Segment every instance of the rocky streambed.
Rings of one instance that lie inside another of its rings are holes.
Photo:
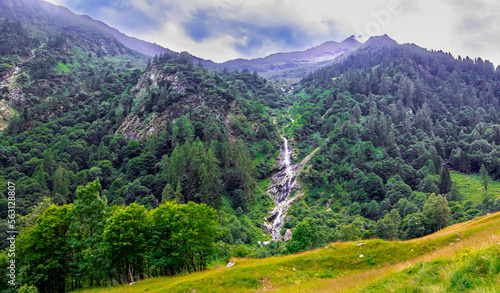
[[[268,217],[263,219],[265,220],[263,227],[265,232],[271,235],[273,240],[278,241],[284,240],[288,241],[291,237],[291,231],[286,231],[284,239],[283,238],[280,233],[289,209],[295,201],[303,196],[303,194],[299,192],[293,196],[291,196],[293,190],[297,189],[296,183],[297,177],[301,171],[310,159],[319,148],[315,150],[301,161],[300,163],[292,164],[292,150],[287,138],[283,137],[284,142],[280,150],[280,154],[277,159],[278,161],[279,170],[271,176],[269,185],[267,192],[271,197],[275,203],[275,207],[270,213]]]

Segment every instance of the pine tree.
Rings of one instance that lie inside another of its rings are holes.
[[[481,181],[483,184],[485,191],[486,195],[487,194],[487,190],[490,180],[489,175],[488,177],[488,172],[485,167],[484,164],[482,164],[480,169]]]
[[[48,175],[45,171],[44,173],[44,169],[42,165],[39,165],[36,169],[34,173],[34,178],[42,188],[43,189],[47,191],[48,191],[47,180]]]
[[[168,184],[173,185],[174,185],[177,178],[179,174],[179,149],[178,145],[177,145],[174,150],[173,150],[169,160],[168,169],[165,178]]]
[[[55,170],[56,166],[56,163],[51,149],[46,149],[43,154],[43,160],[42,165],[45,172],[49,174],[49,176],[51,176]]]
[[[220,207],[221,202],[221,198],[219,193],[220,185],[220,172],[217,160],[212,150],[213,149],[209,149],[204,159],[204,163],[202,163],[201,172],[200,174],[201,184],[200,190],[205,199],[202,201],[211,206],[216,208]]]
[[[240,138],[236,147],[234,156],[236,157],[235,164],[237,175],[243,189],[247,195],[249,195],[254,184],[255,183],[252,177],[253,172],[254,168],[253,164],[250,158],[250,155],[248,150]]]
[[[175,202],[179,204],[184,202],[184,200],[183,196],[181,192],[182,191],[182,187],[179,179],[177,182],[177,186],[174,195]]]
[[[447,167],[443,165],[440,177],[439,192],[439,193],[443,195],[448,193],[451,191],[452,183],[450,175]]]
[[[69,190],[69,181],[68,177],[67,172],[64,168],[60,167],[54,172],[52,179],[53,181],[53,191],[52,193],[54,197],[56,194],[60,194],[64,200],[66,204],[69,200],[70,191]]]
[[[165,187],[162,192],[162,199],[161,203],[165,203],[166,201],[170,201],[171,197],[172,190],[172,186],[171,185],[167,183]]]

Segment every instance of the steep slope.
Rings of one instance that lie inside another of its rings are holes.
[[[132,285],[117,286],[112,288],[98,288],[81,292],[155,292],[184,292],[188,291],[205,292],[265,292],[277,290],[281,292],[342,292],[354,289],[371,283],[407,268],[422,261],[430,261],[447,256],[451,256],[483,246],[497,245],[500,238],[500,212],[449,227],[437,233],[418,239],[401,242],[390,242],[378,240],[369,240],[356,243],[352,242],[332,243],[324,248],[296,255],[263,259],[234,259],[235,265],[229,268],[224,267],[190,275],[170,278],[159,278],[142,281]],[[469,284],[469,289],[480,288],[480,285]],[[372,292],[371,287],[360,290],[362,292]]]
[[[154,56],[162,53],[173,52],[158,45],[154,44],[132,37],[126,35],[100,21],[97,21],[86,15],[77,15],[66,8],[39,0],[0,0],[0,18],[7,18],[20,21],[26,24],[32,25],[40,29],[41,33],[49,28],[55,26],[77,26],[92,27],[103,33],[110,35],[127,47],[148,56]]]
[[[283,237],[286,229],[294,230],[316,224],[323,234],[312,232],[324,241],[349,240],[376,236],[385,239],[408,239],[425,235],[434,230],[424,206],[434,200],[434,193],[449,210],[450,217],[444,221],[456,223],[499,210],[500,206],[497,190],[492,192],[491,178],[498,179],[500,170],[498,158],[500,137],[499,113],[500,91],[500,69],[494,69],[492,64],[481,60],[455,59],[449,54],[428,51],[413,45],[398,45],[385,36],[371,39],[343,62],[318,70],[304,79],[290,95],[296,103],[289,111],[290,117],[284,117],[289,123],[284,132],[299,162],[316,148],[320,148],[300,178],[305,197],[292,205],[288,212],[288,218],[280,232]],[[477,200],[466,195],[461,187],[472,180],[465,175],[455,175],[454,171],[467,174],[481,172],[484,179]],[[301,249],[321,246],[321,240],[315,244],[307,243]],[[339,213],[339,217],[331,217],[329,210]]]

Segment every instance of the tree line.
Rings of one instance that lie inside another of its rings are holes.
[[[19,220],[22,226],[18,239],[19,283],[36,286],[40,292],[63,292],[93,285],[101,286],[128,283],[150,277],[171,275],[187,272],[195,272],[205,269],[213,256],[215,240],[219,233],[217,211],[205,205],[192,203],[180,204],[167,200],[154,209],[148,210],[143,206],[133,203],[127,206],[108,206],[105,198],[100,195],[101,184],[97,180],[77,189],[77,198],[73,204],[55,206],[48,198],[35,207],[32,212]]]

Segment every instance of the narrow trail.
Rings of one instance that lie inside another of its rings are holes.
[[[22,58],[20,63],[16,65],[14,71],[6,76],[0,80],[0,88],[7,86],[9,87],[13,85],[15,80],[15,77],[21,73],[21,67],[27,62],[35,57],[36,57],[35,50],[43,48],[44,44],[37,48],[32,50],[29,56]]]

